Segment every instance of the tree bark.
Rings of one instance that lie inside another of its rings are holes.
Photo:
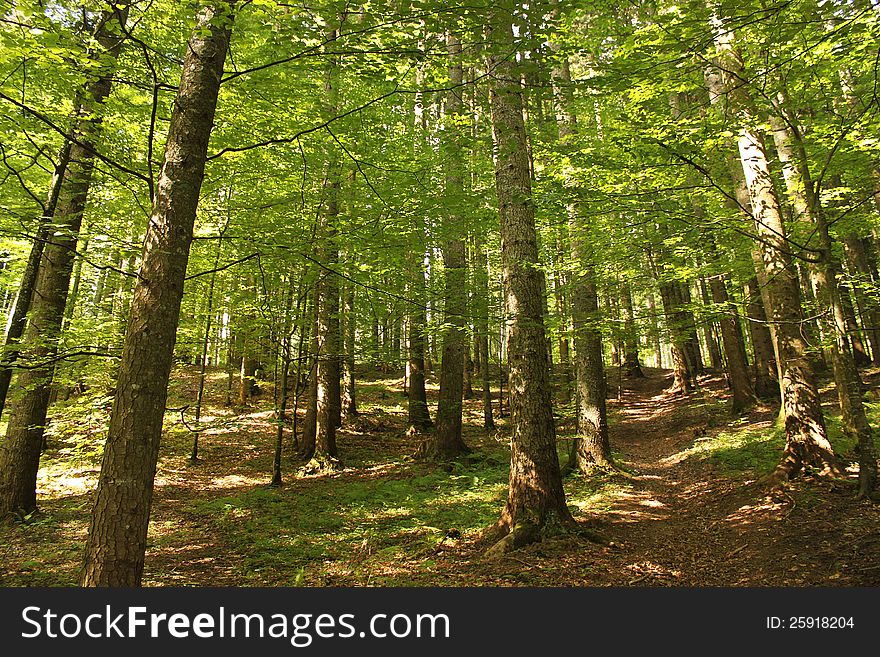
[[[622,285],[621,304],[624,322],[624,371],[627,377],[640,378],[644,377],[641,367],[639,351],[639,337],[635,321],[631,285],[627,282]]]
[[[475,299],[477,323],[477,341],[480,354],[480,369],[482,388],[483,410],[483,421],[484,429],[490,430],[495,428],[492,406],[492,398],[490,374],[489,343],[489,286],[488,255],[484,244],[479,234],[475,239],[475,256],[476,264],[474,277],[476,290]]]
[[[810,222],[815,228],[818,245],[818,258],[810,264],[810,276],[814,284],[818,299],[823,306],[831,309],[830,329],[834,339],[832,343],[832,364],[844,432],[859,444],[860,476],[860,497],[870,497],[873,493],[877,477],[877,467],[872,430],[867,418],[862,400],[862,385],[857,368],[855,344],[850,342],[846,313],[838,283],[839,265],[833,253],[833,246],[824,210],[813,182],[806,151],[798,126],[782,107],[778,107],[780,115],[771,118],[778,154],[786,169],[785,181],[794,209],[802,220]]]
[[[7,324],[2,361],[0,361],[0,417],[4,411],[13,372],[13,366],[20,354],[20,347],[18,343],[24,332],[27,321],[27,315],[32,301],[40,263],[49,234],[48,223],[55,214],[59,197],[65,180],[72,144],[69,140],[65,140],[59,155],[59,160],[54,173],[46,205],[43,214],[39,220],[37,230]],[[82,259],[76,264],[81,265]]]
[[[448,159],[445,188],[446,199],[454,210],[443,217],[442,227],[446,240],[443,246],[445,310],[440,388],[435,432],[424,440],[418,451],[420,457],[450,459],[470,451],[462,437],[462,407],[465,358],[465,323],[467,312],[466,250],[464,237],[461,233],[463,220],[460,211],[463,201],[463,175],[459,165],[462,155],[458,123],[462,107],[461,88],[463,73],[461,62],[461,43],[456,35],[451,32],[447,35],[447,48],[449,59],[450,90],[446,102],[447,125],[445,147]]]
[[[498,48],[490,62],[493,75],[490,93],[493,134],[496,149],[495,174],[501,229],[501,249],[504,289],[508,319],[507,353],[509,366],[511,426],[511,461],[508,498],[496,527],[497,534],[505,536],[491,550],[494,555],[539,538],[543,534],[574,522],[566,504],[558,458],[549,383],[541,282],[538,270],[538,253],[527,144],[522,111],[519,64],[510,54],[515,49],[513,27],[514,3],[509,0],[499,0],[489,31],[489,38]]]
[[[13,514],[27,514],[36,510],[36,482],[55,368],[54,358],[58,350],[78,237],[91,181],[95,153],[94,142],[100,130],[101,106],[111,91],[113,69],[122,44],[118,33],[127,20],[128,4],[121,2],[118,6],[102,13],[93,33],[104,52],[90,53],[95,60],[101,60],[100,71],[87,85],[77,103],[77,110],[73,120],[74,142],[63,147],[62,162],[67,157],[67,165],[59,174],[57,195],[50,228],[44,224],[38,232],[38,239],[45,239],[29,305],[26,288],[21,295],[22,310],[27,309],[27,324],[17,348],[31,364],[17,375],[16,387],[19,392],[13,400],[5,439],[0,449],[0,518]],[[22,324],[23,318],[19,316],[10,327],[13,335]]]
[[[864,322],[868,325],[865,330],[870,346],[872,361],[875,365],[880,364],[880,305],[875,294],[867,293],[871,288],[879,283],[876,264],[868,240],[854,233],[849,233],[843,239],[846,254],[850,267],[851,276],[853,283],[851,287]]]
[[[726,360],[727,369],[732,397],[732,413],[740,414],[752,407],[755,402],[755,393],[751,384],[741,334],[738,330],[739,318],[736,306],[730,302],[724,275],[717,275],[709,278],[709,287],[711,291],[713,302],[722,308],[722,315],[719,321],[720,329]]]
[[[765,288],[769,302],[770,320],[775,328],[779,363],[786,437],[786,445],[782,459],[771,477],[775,480],[793,477],[806,466],[814,466],[825,472],[839,470],[836,457],[828,438],[812,365],[809,358],[808,347],[800,331],[802,316],[797,275],[791,261],[785,228],[762,136],[752,127],[756,122],[751,99],[741,81],[747,79],[739,54],[734,48],[732,31],[719,29],[716,35],[716,44],[720,61],[719,67],[728,78],[736,75],[736,80],[726,80],[728,101],[739,122],[737,145],[753,212],[755,231],[761,241],[760,255],[766,278]]]
[[[351,282],[347,287],[344,299],[343,313],[345,320],[344,340],[345,344],[343,366],[342,414],[346,419],[358,415],[356,392],[355,354],[356,344],[356,321],[357,317],[355,307],[355,286]]]
[[[595,257],[582,238],[584,227],[577,224],[578,207],[570,203],[567,208],[569,233],[574,271],[571,275],[571,287],[569,302],[572,321],[575,358],[575,376],[578,431],[573,441],[567,468],[587,474],[597,467],[605,468],[613,466],[608,431],[606,400],[606,387],[598,299],[593,264]],[[554,100],[558,137],[564,147],[578,134],[577,118],[572,109],[571,96],[571,77],[567,59],[563,57],[552,73]]]
[[[139,586],[141,582],[154,481],[184,280],[222,73],[231,31],[233,1],[202,8],[188,45],[156,191],[151,219],[145,240],[139,282],[135,288],[104,455],[91,521],[80,582],[83,586]]]

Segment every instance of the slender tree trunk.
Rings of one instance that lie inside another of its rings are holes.
[[[288,388],[288,376],[291,357],[291,348],[290,344],[292,320],[291,313],[293,302],[293,281],[288,281],[288,288],[283,321],[283,330],[279,345],[280,370],[275,382],[275,405],[276,435],[271,486],[282,486],[282,461],[284,430],[286,419]],[[303,296],[299,294],[297,304],[297,312]]]
[[[663,368],[663,358],[661,338],[657,309],[654,294],[649,292],[646,296],[646,302],[648,309],[651,329],[650,336],[656,356],[658,368]]]
[[[420,219],[414,229],[420,249],[407,251],[407,260],[410,273],[408,293],[412,301],[408,308],[408,327],[409,357],[408,366],[409,378],[407,391],[408,399],[408,420],[411,432],[420,433],[433,425],[429,411],[425,386],[426,366],[425,358],[426,342],[425,328],[427,324],[427,291],[424,248],[425,234],[424,220]],[[424,95],[417,91],[413,108],[414,120],[413,154],[415,160],[420,156],[427,127],[427,117],[423,103]],[[419,90],[424,83],[424,68],[420,66],[416,71],[416,86]]]
[[[505,536],[490,551],[496,555],[538,539],[543,534],[574,522],[566,503],[558,458],[549,383],[541,283],[537,267],[538,253],[528,156],[517,60],[509,54],[514,51],[513,17],[515,4],[509,0],[499,0],[490,29],[490,39],[499,49],[491,60],[492,82],[490,90],[492,126],[496,150],[495,175],[501,227],[501,250],[504,287],[508,313],[507,353],[510,372],[511,460],[508,499],[496,526],[497,534]]]
[[[864,321],[867,325],[865,329],[870,346],[872,361],[875,365],[880,364],[880,302],[876,299],[876,295],[868,292],[871,288],[879,283],[876,264],[874,260],[872,250],[867,240],[854,233],[848,233],[843,240],[847,257],[854,282],[852,286],[857,304]]]
[[[92,177],[95,140],[100,129],[101,105],[109,95],[115,63],[122,45],[118,30],[127,21],[128,5],[121,2],[118,7],[100,14],[94,36],[106,53],[92,53],[94,58],[101,61],[99,74],[88,83],[81,98],[77,100],[77,112],[73,119],[73,132],[77,139],[69,147],[67,168],[59,169],[58,189],[50,228],[42,225],[37,238],[45,240],[30,301],[26,289],[21,291],[22,310],[27,310],[27,325],[17,346],[31,364],[29,369],[22,370],[16,379],[18,393],[13,400],[5,440],[0,448],[0,518],[16,513],[30,513],[36,509],[36,482],[55,368],[55,358],[58,349],[79,231]],[[7,340],[18,331],[25,318],[14,317]]]
[[[139,281],[135,288],[101,471],[96,494],[80,581],[83,586],[140,586],[156,466],[186,268],[221,78],[230,36],[233,2],[202,8],[188,45],[176,101],[172,113],[165,153],[145,242]]]
[[[872,432],[862,401],[862,384],[858,373],[854,346],[850,342],[846,315],[838,280],[839,265],[833,253],[828,223],[810,172],[806,151],[797,124],[780,109],[781,116],[771,120],[779,156],[786,168],[785,180],[793,206],[802,219],[811,223],[815,228],[819,250],[817,262],[810,264],[810,275],[822,306],[831,307],[831,331],[834,337],[832,344],[832,364],[844,431],[858,443],[860,460],[860,496],[869,498],[873,493],[877,476],[877,466]]]
[[[345,351],[343,363],[343,374],[342,413],[345,418],[350,418],[358,415],[356,392],[355,354],[356,344],[356,323],[357,317],[355,307],[355,285],[350,283],[347,287],[344,302],[343,312],[345,320],[345,329],[344,333]]]
[[[462,151],[457,123],[462,109],[461,85],[463,78],[460,41],[451,31],[447,37],[451,90],[447,93],[446,109],[448,125],[445,147],[448,154],[445,194],[453,209],[442,220],[444,234],[449,236],[443,246],[445,302],[442,361],[436,431],[423,442],[418,451],[419,456],[432,458],[449,459],[470,451],[462,437],[462,407],[465,358],[465,322],[467,311],[466,258],[465,239],[461,233],[462,217],[460,213],[463,203],[463,174],[460,167]]]
[[[477,323],[477,339],[480,355],[480,370],[482,387],[483,411],[483,419],[484,429],[490,430],[495,428],[492,406],[492,398],[490,374],[489,337],[489,283],[488,256],[481,235],[476,235],[474,248],[476,264],[474,277],[475,281],[475,299]]]
[[[717,338],[717,332],[715,320],[710,317],[703,322],[705,340],[710,358],[711,367],[715,370],[719,371],[725,368]],[[709,296],[709,292],[705,277],[700,277],[699,281],[699,285],[703,306],[708,307],[712,303]]]
[[[725,354],[730,387],[732,395],[732,413],[740,414],[752,407],[755,402],[755,394],[750,381],[744,346],[742,342],[742,335],[738,330],[739,316],[735,305],[730,302],[724,275],[717,275],[709,278],[709,285],[714,303],[720,306],[722,314],[719,322],[721,335]]]
[[[338,165],[334,157],[327,164],[327,171],[324,185],[326,204],[319,221],[316,243],[316,252],[320,267],[315,288],[316,306],[316,400],[316,432],[315,451],[305,469],[309,471],[322,471],[335,469],[340,466],[336,437],[341,412],[340,389],[339,328],[339,286],[336,271],[339,260],[337,240],[338,200],[340,186]],[[331,56],[324,79],[325,113],[328,117],[335,115],[338,107],[337,58]],[[333,43],[338,39],[341,29],[334,28],[327,31],[327,43]]]
[[[644,377],[641,367],[639,351],[639,337],[635,321],[631,287],[628,282],[623,284],[621,296],[621,305],[624,323],[624,369],[626,376],[636,378]]]
[[[206,372],[208,357],[208,350],[212,327],[214,295],[217,269],[219,265],[222,245],[223,230],[217,243],[213,271],[210,276],[208,293],[206,300],[207,307],[205,315],[205,329],[203,334],[202,347],[199,365],[199,381],[195,414],[195,423],[197,430],[193,435],[193,440],[190,460],[194,462],[198,460],[199,440],[199,435],[198,431],[201,415],[206,377]]]
[[[559,360],[559,368],[560,374],[559,378],[560,400],[563,405],[571,403],[571,361],[569,331],[568,277],[562,272],[562,266],[558,266],[553,277],[554,287],[554,295],[556,299],[556,308],[560,323],[558,342]],[[563,250],[568,248],[567,236],[558,235],[557,248],[558,257],[562,256]]]
[[[606,402],[606,385],[597,290],[592,263],[596,260],[582,237],[585,228],[578,224],[578,207],[571,203],[567,208],[572,260],[574,264],[569,301],[573,329],[578,433],[573,441],[567,468],[586,473],[597,467],[611,467],[612,463],[608,429]],[[556,119],[559,141],[564,145],[577,135],[577,119],[571,108],[571,80],[568,62],[564,57],[552,72]]]

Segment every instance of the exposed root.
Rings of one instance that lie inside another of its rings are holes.
[[[446,462],[454,460],[460,457],[471,453],[472,451],[464,442],[460,440],[456,443],[451,444],[445,443],[441,443],[433,436],[429,436],[419,444],[414,455],[414,459],[419,460],[428,460],[442,462]]]
[[[513,551],[521,548],[532,543],[539,542],[542,538],[542,530],[536,525],[529,522],[522,522],[516,524],[505,536],[496,542],[485,554],[485,559],[490,560],[497,559]]]
[[[496,539],[490,548],[484,553],[484,559],[489,560],[497,559],[528,545],[547,539],[564,535],[571,535],[605,546],[612,545],[611,541],[602,534],[576,522],[547,522],[542,527],[528,521],[517,522],[512,529],[508,530],[508,524],[501,520],[484,532],[484,538],[490,539]]]
[[[343,468],[341,461],[336,457],[327,454],[319,453],[315,453],[309,462],[297,470],[297,476],[310,476],[326,474],[330,474],[337,472]]]

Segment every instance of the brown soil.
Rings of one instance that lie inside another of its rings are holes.
[[[880,506],[855,499],[855,485],[805,476],[771,493],[752,478],[724,476],[706,459],[685,458],[684,451],[721,430],[714,425],[730,421],[717,405],[706,407],[705,398],[725,399],[727,393],[721,377],[703,377],[701,391],[691,396],[670,395],[671,377],[667,372],[646,369],[647,378],[620,381],[619,398],[609,401],[609,408],[623,420],[611,428],[611,443],[627,467],[637,471],[630,490],[617,496],[610,507],[590,514],[588,525],[601,531],[614,543],[605,549],[573,536],[532,545],[496,563],[481,561],[477,551],[485,546],[475,543],[458,556],[473,559],[462,570],[463,582],[478,580],[485,583],[572,586],[878,586],[880,578]],[[742,429],[772,426],[775,416],[774,409],[759,407],[742,424]]]

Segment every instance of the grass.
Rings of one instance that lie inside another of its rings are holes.
[[[148,542],[147,583],[155,585],[204,584],[249,586],[426,585],[462,582],[448,579],[457,546],[471,543],[497,519],[507,494],[509,449],[504,429],[490,435],[478,427],[477,401],[467,414],[474,423],[466,426],[466,441],[477,449],[471,456],[443,466],[411,461],[415,443],[405,435],[407,411],[396,380],[375,380],[358,386],[365,420],[342,429],[339,437],[346,469],[332,476],[293,478],[294,463],[287,454],[285,487],[267,487],[274,430],[269,413],[270,395],[237,419],[220,406],[206,408],[205,416],[217,429],[202,435],[203,461],[193,466],[187,460],[192,435],[169,413],[157,480],[157,497]],[[41,512],[21,525],[0,527],[0,586],[75,585],[101,455],[108,409],[107,398],[96,394],[57,405],[39,480]],[[713,435],[698,437],[674,458],[707,460],[719,475],[734,477],[744,473],[756,477],[771,471],[778,461],[783,445],[782,429],[768,422],[763,425],[730,423]],[[637,522],[653,509],[634,483],[617,475],[569,476],[565,482],[568,503],[577,517],[611,514]],[[837,453],[852,454],[853,443],[840,432],[840,420],[828,414],[829,434]],[[184,406],[192,382],[178,381],[168,407]],[[572,436],[570,422],[559,435],[559,462],[565,463]],[[210,380],[213,400],[225,397],[225,379],[221,375]],[[704,416],[713,427],[717,402],[706,400]],[[880,423],[880,404],[867,405],[873,425]],[[615,454],[616,460],[626,468],[625,454]]]

